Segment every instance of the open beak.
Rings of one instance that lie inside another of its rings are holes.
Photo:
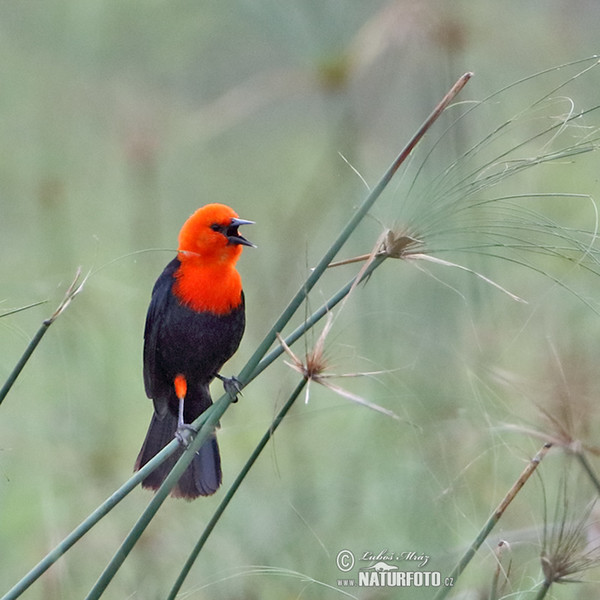
[[[238,227],[242,225],[249,225],[255,223],[252,221],[236,218],[232,218],[229,226],[227,229],[226,234],[229,244],[236,245],[243,245],[251,247],[255,247],[257,246],[239,234]]]

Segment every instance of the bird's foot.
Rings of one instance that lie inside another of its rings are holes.
[[[175,437],[184,448],[187,448],[193,440],[196,434],[197,434],[197,430],[192,426],[188,424],[183,423],[179,423],[177,429],[175,433]]]
[[[229,395],[233,402],[237,402],[238,398],[237,397],[238,395],[242,395],[242,385],[241,381],[234,376],[228,378],[223,376],[219,374],[216,374],[216,377],[223,382],[223,386],[226,393]]]

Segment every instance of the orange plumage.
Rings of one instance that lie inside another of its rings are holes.
[[[185,304],[197,311],[209,311],[215,314],[225,314],[240,304],[242,289],[241,277],[235,267],[243,247],[238,243],[232,244],[213,224],[220,224],[224,226],[237,216],[233,210],[223,204],[210,204],[198,210],[184,224],[179,235],[179,260],[181,264],[175,275],[176,281],[173,291]]]

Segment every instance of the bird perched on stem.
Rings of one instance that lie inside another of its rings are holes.
[[[255,246],[239,234],[238,227],[253,222],[240,219],[232,209],[222,204],[209,204],[197,210],[184,224],[179,235],[178,255],[166,267],[154,285],[146,320],[144,339],[144,379],[146,395],[154,402],[154,412],[149,429],[135,465],[137,471],[159,452],[176,436],[184,447],[193,433],[190,424],[212,404],[209,388],[210,383],[216,376],[223,380],[228,390],[236,383],[219,375],[219,370],[238,348],[245,328],[244,296],[240,276],[235,266],[244,246]],[[189,499],[214,493],[221,484],[222,477],[217,439],[214,433],[200,448],[170,494]],[[157,490],[182,453],[183,448],[171,456],[143,480],[143,487]]]

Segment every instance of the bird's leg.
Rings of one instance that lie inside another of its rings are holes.
[[[214,376],[223,382],[224,389],[226,393],[230,396],[233,402],[237,402],[238,398],[237,397],[238,395],[242,395],[242,383],[234,375],[230,378],[225,377],[218,373]]]
[[[187,447],[192,440],[197,431],[194,427],[184,422],[184,410],[185,398],[187,391],[187,382],[184,375],[179,375],[175,376],[174,383],[175,391],[179,401],[178,412],[178,421],[175,436],[182,446]]]
[[[187,448],[195,435],[197,431],[193,426],[184,422],[183,415],[185,397],[179,397],[179,403],[178,424],[175,436],[182,446]]]

